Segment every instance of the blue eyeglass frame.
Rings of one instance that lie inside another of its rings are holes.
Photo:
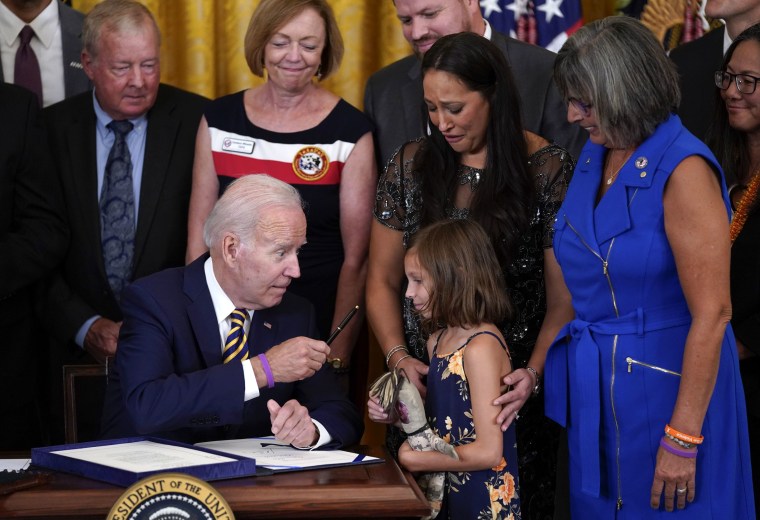
[[[588,104],[581,101],[576,98],[571,98],[566,99],[568,103],[573,105],[576,109],[584,115],[584,117],[590,115],[590,109],[593,108],[593,104]]]

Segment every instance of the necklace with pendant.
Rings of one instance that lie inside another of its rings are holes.
[[[631,156],[634,151],[629,151],[626,155],[620,164],[614,172],[606,181],[606,185],[611,185],[617,177],[622,168]],[[611,163],[611,154],[608,161]]]

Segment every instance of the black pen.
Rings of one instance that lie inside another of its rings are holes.
[[[348,323],[359,309],[359,305],[357,305],[351,309],[337,327],[330,335],[326,341],[327,346],[331,344],[331,343],[338,335]]]

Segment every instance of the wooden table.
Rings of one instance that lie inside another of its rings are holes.
[[[411,475],[401,469],[383,449],[362,447],[359,451],[386,459],[384,463],[314,470],[212,482],[210,483],[228,502],[238,520],[261,518],[418,518],[429,514],[429,507]],[[51,483],[0,497],[0,518],[20,518],[53,519],[73,518],[82,519],[93,518],[104,519],[125,488],[63,473],[54,473]]]

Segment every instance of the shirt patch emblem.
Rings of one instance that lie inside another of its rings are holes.
[[[294,173],[300,178],[307,181],[316,181],[324,177],[327,172],[330,162],[328,157],[322,149],[313,146],[309,146],[303,148],[296,153],[292,164]]]
[[[222,142],[222,151],[240,153],[249,155],[253,153],[254,147],[254,141],[231,137],[225,137]]]

